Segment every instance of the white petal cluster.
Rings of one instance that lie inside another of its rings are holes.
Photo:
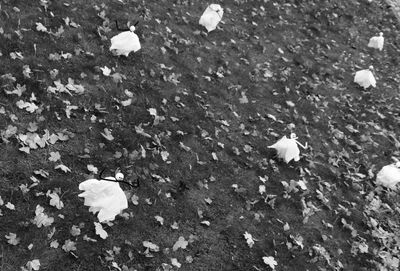
[[[282,159],[287,163],[288,163],[292,160],[297,161],[299,161],[300,157],[300,151],[298,147],[298,145],[302,146],[303,148],[307,148],[307,144],[303,146],[296,140],[297,138],[295,134],[291,134],[290,138],[283,136],[279,141],[274,144],[270,146],[267,147],[270,148],[275,148],[277,152],[278,157]]]
[[[354,79],[354,82],[358,84],[365,89],[366,89],[371,86],[374,87],[376,87],[376,80],[372,72],[373,68],[374,67],[370,66],[369,69],[361,70],[356,72]]]
[[[383,34],[384,33],[380,32],[379,36],[375,36],[369,39],[368,47],[374,48],[380,50],[378,51],[382,51],[384,43],[384,39]]]
[[[208,32],[214,31],[221,20],[223,15],[223,11],[222,7],[218,4],[210,4],[206,9],[200,18],[199,23],[201,25],[205,27],[206,28]]]
[[[139,38],[134,32],[135,28],[134,26],[131,26],[130,31],[126,31],[122,32],[115,36],[111,38],[111,44],[110,51],[114,52],[117,55],[123,55],[128,56],[131,51],[135,52],[141,49],[141,46]]]
[[[117,215],[123,210],[128,207],[128,204],[126,196],[122,189],[120,187],[118,183],[110,181],[100,180],[94,179],[90,179],[83,182],[79,184],[79,189],[85,191],[78,196],[84,198],[84,205],[89,207],[89,211],[93,212],[94,214],[98,212],[97,216],[100,222],[109,221],[114,220],[116,215]],[[112,177],[108,177],[105,179],[114,180],[116,179]]]
[[[388,188],[395,189],[396,189],[396,185],[400,182],[400,164],[399,162],[397,163],[384,166],[378,173],[376,179],[376,184],[384,186]]]

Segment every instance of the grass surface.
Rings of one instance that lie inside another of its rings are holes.
[[[208,3],[201,1],[50,1],[0,1],[0,81],[2,88],[0,95],[0,194],[3,201],[0,228],[1,270],[16,270],[37,258],[44,270],[177,270],[170,260],[176,258],[182,266],[178,270],[271,270],[262,257],[271,256],[277,261],[276,270],[398,270],[399,230],[399,194],[376,186],[375,174],[395,156],[399,157],[399,24],[384,1],[244,1],[221,1],[224,17],[217,30],[207,34],[197,21]],[[119,167],[129,182],[140,181],[140,187],[135,189],[122,185],[129,199],[129,208],[110,225],[102,225],[110,236],[104,240],[95,234],[93,222],[97,221],[78,196],[78,183],[96,176],[88,170],[88,164],[104,170],[110,175]],[[110,38],[118,33],[113,20],[124,24],[140,20],[137,30],[143,48],[127,58],[114,56],[109,52]],[[302,151],[300,162],[283,163],[267,146],[295,131],[301,143],[308,142],[309,149]],[[353,83],[354,72],[373,64],[378,84],[376,88],[365,91]],[[39,227],[33,221],[37,204],[44,207],[44,213],[55,219],[52,225]],[[380,32],[385,36],[384,50],[380,52],[367,47],[368,39]],[[64,205],[60,210],[49,204],[48,191],[57,193]],[[58,80],[66,86],[70,77],[70,94],[51,89]],[[18,100],[34,103],[38,108],[31,113],[17,105]],[[172,250],[180,236],[189,243],[185,249]],[[159,252],[145,251],[144,240],[160,246]],[[41,137],[28,147],[23,135],[36,135]],[[244,237],[246,231],[253,236],[255,243],[250,249]],[[112,76],[104,76],[100,68],[106,66],[112,69]],[[6,236],[16,233],[18,241],[14,246]],[[105,128],[111,132],[113,141],[102,137]],[[36,22],[47,28],[47,32],[36,31]],[[158,120],[148,112],[150,108],[157,109]],[[70,173],[54,168],[59,165],[67,166]],[[17,84],[27,87],[20,97]],[[55,162],[48,159],[58,152],[61,156]],[[305,191],[297,185],[300,180],[307,184]],[[267,192],[259,194],[260,185],[264,185]],[[49,247],[55,240],[59,243],[58,248]],[[164,218],[162,226],[154,216]]]

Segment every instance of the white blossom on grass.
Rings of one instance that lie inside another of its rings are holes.
[[[371,86],[374,87],[376,87],[376,80],[372,72],[373,68],[373,66],[371,66],[367,69],[361,70],[356,72],[354,79],[355,84],[356,83],[365,89],[366,89]]]
[[[369,39],[368,47],[374,48],[375,49],[379,49],[377,50],[382,51],[384,43],[384,39],[382,31],[381,33],[380,31],[379,36],[375,36]]]
[[[139,38],[134,32],[136,27],[132,26],[131,26],[129,31],[126,31],[122,32],[115,36],[111,38],[111,46],[109,50],[111,51],[116,55],[124,55],[127,57],[132,51],[135,52],[141,49]]]
[[[206,9],[200,18],[199,23],[200,25],[204,26],[207,30],[209,32],[214,31],[221,20],[224,12],[222,8],[219,4],[210,4]]]
[[[84,205],[89,207],[89,211],[93,213],[98,213],[99,222],[111,221],[115,219],[115,216],[128,207],[127,199],[125,194],[117,182],[113,182],[117,180],[117,178],[111,177],[106,177],[109,181],[104,180],[90,179],[83,182],[79,184],[79,189],[85,191],[77,196],[84,198]],[[115,176],[121,180],[123,179],[123,175],[121,176]]]
[[[297,141],[297,137],[296,134],[292,133],[288,139],[285,135],[279,141],[274,144],[270,146],[267,147],[276,149],[278,157],[282,159],[288,164],[291,160],[298,161],[300,160],[300,151],[298,147],[298,145],[305,149],[308,147],[307,142],[304,147],[302,144]]]

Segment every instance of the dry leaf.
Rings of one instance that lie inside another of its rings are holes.
[[[4,206],[7,208],[11,210],[15,210],[15,205],[9,202]]]
[[[188,240],[187,242],[184,237],[182,237],[182,236],[178,238],[178,242],[177,240],[176,242],[173,246],[173,251],[177,251],[180,247],[182,249],[186,249],[186,248],[188,244]]]
[[[164,224],[164,219],[160,216],[156,215],[158,216],[153,217],[162,225]]]
[[[176,258],[171,258],[171,264],[177,267],[178,268],[182,267],[181,266],[181,265]]]
[[[59,169],[65,172],[66,173],[71,172],[71,170],[66,166],[62,164],[55,166],[55,169]]]
[[[134,194],[133,196],[132,194],[131,201],[134,205],[138,205],[139,204],[138,199],[139,201],[139,197],[138,196]]]
[[[143,246],[154,252],[158,252],[159,250],[159,246],[148,241],[143,241]]]
[[[111,132],[108,128],[104,128],[104,133],[101,133],[103,137],[110,141],[114,140],[114,138],[111,133]]]
[[[62,249],[66,252],[75,251],[76,249],[76,242],[74,242],[68,239],[69,240],[65,240],[65,242],[63,246],[62,245]]]
[[[41,23],[39,22],[40,23],[36,23],[36,30],[40,32],[44,32],[47,33],[48,31],[46,27]]]
[[[18,236],[14,233],[10,233],[7,235],[5,235],[5,239],[6,238],[8,243],[15,246],[15,245],[19,244],[20,240],[21,239],[16,237]]]
[[[91,164],[89,164],[88,166],[87,164],[87,169],[94,174],[97,174],[98,172],[98,168]]]
[[[269,266],[272,270],[275,270],[275,266],[277,266],[277,262],[275,261],[274,257],[269,256],[269,257],[266,256],[262,258],[265,264]]]
[[[29,269],[27,270],[32,270],[36,271],[40,269],[40,261],[37,259],[33,259],[35,260],[29,261],[27,262],[26,267]]]
[[[249,103],[249,101],[245,93],[246,92],[241,92],[241,96],[242,95],[240,99],[239,97],[239,101],[241,104],[245,104]]]
[[[33,223],[37,225],[38,228],[41,228],[42,226],[46,227],[51,225],[54,221],[54,218],[50,217],[45,214],[44,213],[44,208],[39,205],[36,206],[35,214],[35,218],[33,219]]]
[[[251,234],[247,232],[244,233],[244,238],[245,238],[247,243],[250,248],[252,248],[252,247],[255,243],[253,239]]]
[[[52,206],[56,207],[57,209],[61,209],[65,206],[64,205],[59,196],[57,193],[53,192],[53,193],[47,195],[51,198],[49,204]]]
[[[108,237],[108,233],[105,231],[100,223],[94,222],[96,234],[100,236],[102,239],[106,239]]]
[[[60,160],[61,156],[59,152],[58,151],[56,152],[50,152],[49,162],[50,161],[55,162],[59,160]]]
[[[81,231],[79,227],[75,225],[72,225],[71,229],[70,230],[71,235],[75,237],[80,235],[81,233]]]
[[[112,70],[106,66],[105,65],[102,69],[102,67],[100,68],[102,71],[103,75],[108,76],[110,75]]]
[[[55,248],[56,250],[59,246],[59,242],[57,240],[53,240],[50,244],[50,248]]]

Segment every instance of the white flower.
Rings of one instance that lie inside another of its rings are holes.
[[[380,31],[379,36],[375,36],[369,39],[368,47],[374,48],[379,50],[382,51],[384,43],[384,39],[382,31],[381,33]]]
[[[304,146],[295,139],[297,139],[296,134],[292,133],[289,139],[285,136],[283,136],[279,141],[274,144],[270,146],[267,147],[270,148],[276,148],[278,157],[284,159],[285,162],[288,163],[292,160],[297,161],[299,161],[300,149],[299,151],[298,145],[305,149],[307,148],[307,142]]]
[[[369,69],[365,69],[363,70],[357,71],[354,78],[354,82],[356,83],[365,89],[366,89],[370,86],[376,87],[376,81],[374,76],[372,72],[373,68],[373,66],[370,66]]]
[[[134,32],[135,28],[131,26],[130,31],[125,31],[111,38],[111,44],[110,51],[114,51],[116,55],[123,55],[128,56],[131,51],[135,52],[141,49],[141,47],[140,42],[138,37]]]
[[[96,213],[98,212],[98,218],[100,222],[109,221],[114,220],[116,215],[117,215],[124,209],[128,207],[127,199],[125,194],[117,182],[112,182],[116,179],[112,177],[106,177],[109,181],[93,179],[89,179],[79,184],[79,189],[85,191],[77,196],[84,197],[84,205],[89,207],[89,211]]]
[[[223,11],[222,7],[218,4],[210,4],[206,9],[200,18],[199,23],[201,25],[205,27],[209,33],[214,30],[215,30],[218,24],[221,20],[223,15]]]
[[[397,164],[389,164],[391,165],[384,166],[378,173],[376,179],[377,184],[384,186],[388,188],[395,189],[397,184],[400,183],[400,168],[395,165]]]

